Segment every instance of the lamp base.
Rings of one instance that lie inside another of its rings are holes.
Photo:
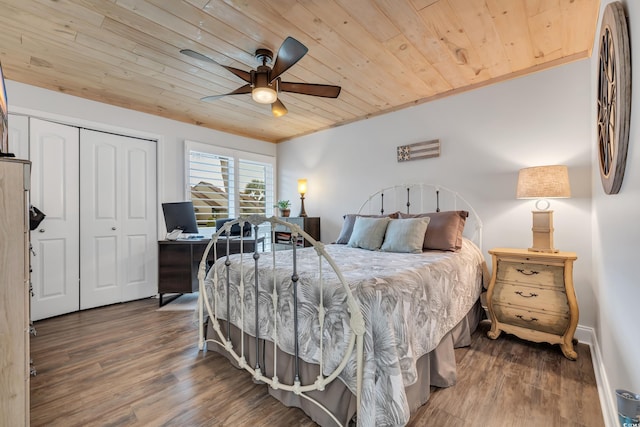
[[[553,210],[546,210],[544,211],[532,211],[533,221],[532,231],[533,233],[533,246],[527,249],[532,252],[536,252],[555,253],[560,251],[553,247]]]
[[[304,203],[304,196],[302,193],[301,198],[301,211],[299,215],[299,217],[307,217],[307,214],[305,210]]]

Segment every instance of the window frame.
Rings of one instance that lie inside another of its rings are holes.
[[[217,156],[223,156],[233,160],[233,165],[231,168],[233,175],[229,180],[231,185],[233,185],[233,193],[230,192],[229,197],[230,202],[229,213],[231,217],[238,217],[236,213],[240,212],[240,198],[239,196],[241,189],[237,187],[240,185],[240,162],[243,161],[259,163],[271,166],[271,173],[272,193],[269,195],[268,186],[268,176],[265,182],[265,216],[269,216],[274,212],[269,209],[275,205],[277,192],[276,183],[276,157],[271,155],[261,154],[189,140],[185,140],[184,149],[184,188],[185,200],[192,200],[191,196],[190,173],[190,152],[195,151]],[[215,231],[215,227],[204,227],[198,226],[199,234],[213,234]]]

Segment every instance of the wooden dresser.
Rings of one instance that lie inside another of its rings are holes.
[[[30,180],[30,162],[13,159],[0,158],[0,259],[2,263],[0,267],[0,426],[28,426],[30,422],[29,409],[30,377],[29,348],[29,237],[27,192]]]
[[[487,302],[489,315],[492,323],[488,336],[493,339],[497,339],[502,331],[513,334],[521,338],[536,342],[548,342],[552,344],[560,344],[563,354],[571,360],[576,360],[577,354],[573,347],[573,338],[578,322],[579,312],[573,284],[573,263],[577,258],[575,253],[568,252],[546,253],[529,251],[525,249],[496,248],[489,251],[492,256],[493,273],[487,292]]]

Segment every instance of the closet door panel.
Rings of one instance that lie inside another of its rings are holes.
[[[145,235],[127,235],[126,248],[127,260],[132,260],[132,262],[127,262],[126,267],[126,286],[128,287],[132,286],[136,287],[148,280],[144,259],[148,244],[147,243],[147,239]],[[139,262],[140,259],[144,262]]]
[[[123,147],[123,157],[126,165],[123,186],[124,196],[122,200],[124,204],[123,210],[122,225],[126,266],[123,290],[123,300],[133,300],[157,294],[157,230],[156,173],[156,146],[154,142],[132,138],[128,138]]]
[[[67,281],[68,273],[66,270],[67,261],[65,256],[66,250],[65,239],[62,238],[58,239],[40,239],[36,253],[47,254],[46,256],[41,256],[37,257],[37,262],[35,266],[46,280],[40,280],[35,287],[39,296],[41,301],[45,301],[63,297],[75,291],[68,287],[73,286],[77,287],[77,283]]]
[[[82,259],[81,282],[81,309],[151,296],[157,294],[156,195],[155,142],[83,129],[81,153],[81,201],[83,214],[81,218],[81,247]],[[108,238],[112,245],[109,250],[99,244]],[[112,279],[115,284],[110,286]]]
[[[149,176],[150,163],[149,154],[143,149],[129,147],[125,147],[126,153],[127,174],[126,178],[129,183],[124,189],[126,196],[126,217],[127,221],[147,221],[150,219],[147,210],[147,195],[149,191],[150,183],[148,182]]]
[[[106,297],[104,293],[110,294],[114,292],[119,293],[117,290],[118,286],[118,239],[114,236],[107,236],[103,237],[98,237],[94,239],[94,247],[91,249],[95,259],[88,261],[96,266],[94,292],[100,294],[104,300],[108,300],[108,294]],[[118,301],[110,301],[113,302],[120,302]]]
[[[118,149],[115,145],[107,143],[103,143],[100,145],[94,145],[91,149],[91,160],[86,164],[87,168],[88,177],[92,182],[92,188],[86,188],[90,190],[88,196],[92,198],[94,206],[92,207],[96,220],[105,221],[111,221],[110,225],[116,225],[118,218],[117,212],[119,205],[118,197],[120,184],[118,178]]]
[[[46,217],[37,229],[31,232],[31,239],[35,255],[31,255],[32,279],[34,294],[32,301],[32,319],[37,320],[79,310],[79,231],[78,227],[79,219],[78,163],[79,153],[79,132],[78,128],[31,118],[29,122],[30,131],[29,150],[32,163],[32,180],[31,203],[45,213]]]
[[[119,261],[122,257],[119,226],[121,205],[119,201],[121,197],[120,146],[119,136],[82,129],[81,134],[82,143],[80,153],[80,195],[82,214],[80,220],[80,233],[81,267],[80,274],[81,298],[80,309],[86,309],[121,302],[122,265]]]

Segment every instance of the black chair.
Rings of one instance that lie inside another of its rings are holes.
[[[246,237],[251,236],[251,223],[245,222],[241,231],[240,226],[241,225],[237,224],[232,225],[229,235],[232,236],[241,236]],[[216,219],[216,230],[220,230],[226,222],[232,221],[236,218],[225,218],[221,219]],[[226,236],[226,233],[221,234]]]

